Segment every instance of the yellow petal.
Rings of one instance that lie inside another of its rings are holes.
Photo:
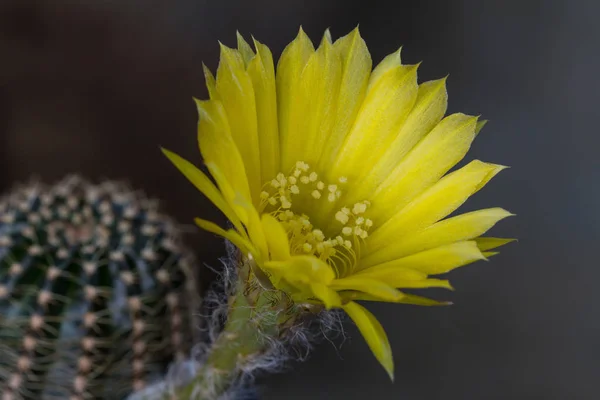
[[[391,70],[401,65],[401,54],[402,48],[400,48],[396,51],[388,55],[376,66],[371,74],[370,79],[368,85],[368,90],[370,91],[376,83],[380,81],[380,78]]]
[[[382,248],[363,257],[360,262],[361,267],[365,267],[379,264],[383,262],[437,247],[460,241],[470,240],[485,233],[499,221],[513,215],[507,211],[500,208],[492,208],[475,211],[456,216],[439,222],[420,232],[407,236],[401,240],[396,241],[393,245]]]
[[[205,81],[207,89],[209,93],[209,98],[212,100],[218,100],[218,94],[216,88],[216,82],[214,77],[212,73],[204,63],[202,65],[205,78]]]
[[[407,269],[419,271],[429,275],[446,273],[458,267],[466,265],[475,261],[485,259],[477,245],[474,241],[463,241],[435,248],[401,258],[389,261],[366,268],[364,266],[359,275],[374,279],[375,278],[384,280],[391,285],[398,279],[404,281],[403,270]]]
[[[400,131],[384,154],[378,159],[372,170],[368,171],[368,175],[361,181],[361,185],[367,185],[373,189],[381,182],[418,142],[438,124],[446,112],[447,104],[446,78],[443,79],[426,82],[419,85],[417,98],[414,106],[405,122],[402,125]],[[349,202],[359,201],[359,199],[354,199]]]
[[[289,243],[286,231],[283,227],[274,217],[269,214],[263,214],[261,219],[262,227],[264,231],[270,255],[270,259],[274,261],[284,261],[290,258]]]
[[[371,71],[372,63],[368,49],[357,28],[349,34],[337,40],[334,44],[334,50],[338,52],[342,61],[342,73],[337,105],[335,125],[328,135],[319,163],[319,170],[324,171],[332,165],[343,143],[355,120],[356,116],[365,96]]]
[[[255,57],[248,64],[247,71],[251,79],[254,90],[256,108],[259,139],[259,148],[261,159],[261,179],[263,183],[275,177],[280,170],[279,138],[277,114],[277,104],[275,74],[272,55],[268,47],[255,40],[254,44],[257,52]]]
[[[252,243],[242,237],[240,234],[233,230],[225,230],[212,222],[198,218],[195,218],[195,223],[201,228],[209,232],[213,233],[222,237],[230,241],[234,245],[247,255],[249,253],[257,255],[257,253]]]
[[[237,39],[238,51],[242,58],[245,66],[249,66],[248,65],[255,55],[251,47],[250,46],[243,37],[238,31],[236,34]]]
[[[426,306],[447,306],[452,304],[451,302],[443,301],[438,301],[420,296],[406,293],[402,292],[398,292],[403,295],[393,302],[395,303],[408,304]],[[353,291],[343,292],[341,295],[343,301],[359,300],[360,301],[381,301],[381,299],[377,297],[361,292]]]
[[[295,139],[303,134],[298,128],[299,121],[307,116],[302,115],[301,111],[296,104],[300,89],[300,78],[303,70],[307,62],[314,50],[313,44],[301,28],[298,35],[284,50],[278,62],[276,78],[277,89],[278,117],[281,148],[281,165],[282,171],[289,171],[297,160],[293,159]]]
[[[221,55],[216,80],[216,87],[228,120],[232,137],[243,159],[254,205],[259,203],[259,196],[261,189],[259,142],[257,127],[257,118],[255,98],[252,82],[246,70],[242,57],[238,51],[221,45]]]
[[[452,302],[444,301],[438,301],[424,297],[416,295],[404,293],[404,296],[400,298],[397,302],[398,303],[415,305],[426,306],[445,306],[452,305]]]
[[[334,280],[335,274],[331,267],[323,261],[313,256],[293,256],[289,259],[284,261],[270,261],[265,263],[265,268],[281,274],[282,277],[291,283],[297,282],[308,285],[312,283],[318,283],[329,284]]]
[[[327,28],[324,33],[322,40],[322,42],[325,41],[330,42],[328,43],[332,44],[332,38],[331,33],[329,28]]]
[[[299,87],[295,98],[293,115],[297,118],[294,124],[297,132],[293,137],[289,137],[286,143],[288,147],[286,155],[287,160],[307,162],[309,166],[314,166],[318,161],[326,141],[335,121],[338,95],[342,72],[342,63],[338,53],[333,49],[333,45],[327,40],[323,40],[317,51],[312,53],[305,66],[300,77]],[[283,168],[291,168],[291,164],[286,164]]]
[[[233,201],[237,193],[250,201],[251,198],[244,163],[236,145],[232,138],[226,114],[222,105],[219,100],[204,101],[196,100],[199,115],[198,130],[198,138],[201,153],[207,167],[213,166],[211,173],[228,203],[233,206]],[[217,169],[221,174],[220,179],[212,172]]]
[[[479,120],[477,123],[475,130],[475,134],[478,135],[485,125],[487,124],[488,120]]]
[[[418,90],[417,77],[417,65],[406,66],[398,65],[381,75],[376,81],[371,76],[371,85],[352,128],[340,150],[335,163],[329,169],[329,179],[333,180],[341,176],[345,176],[351,179],[367,174],[378,159],[389,147],[412,108],[416,100]],[[355,187],[360,188],[360,184]]]
[[[382,301],[396,301],[403,295],[393,287],[387,284],[387,282],[375,279],[369,279],[372,277],[353,276],[334,280],[329,286],[332,289],[338,291],[345,291],[347,290],[363,292],[378,298]]]
[[[491,250],[509,243],[514,241],[517,239],[505,238],[483,237],[477,237],[475,241],[480,250],[483,251]]]
[[[323,302],[327,309],[338,308],[342,306],[341,298],[336,292],[329,287],[322,283],[313,283],[310,285],[312,293],[315,297]]]
[[[376,279],[385,281],[390,275],[393,275],[394,279],[411,280],[422,280],[428,277],[426,273],[424,272],[394,264],[394,261],[390,261],[366,268],[360,268],[355,271],[353,276],[359,277],[364,277],[370,279]],[[363,266],[359,263],[359,267]]]
[[[487,258],[489,258],[498,254],[500,253],[498,252],[494,252],[486,251],[481,253]]]
[[[462,205],[468,198],[488,183],[491,178],[501,171],[504,167],[475,160],[462,168],[444,177],[370,234],[368,241],[369,252],[397,243],[399,238],[422,230],[445,217]]]
[[[248,235],[255,247],[260,253],[260,260],[268,260],[269,254],[267,242],[259,214],[252,204],[246,201],[240,200],[240,206],[246,210],[248,217],[248,223],[245,224]]]
[[[436,279],[412,280],[408,280],[394,279],[394,281],[389,283],[394,285],[394,287],[402,289],[413,289],[436,288],[444,288],[450,290],[454,290],[449,281],[448,280]]]
[[[228,204],[219,191],[209,178],[204,173],[189,162],[176,154],[169,151],[163,148],[162,151],[187,179],[215,205],[232,223],[240,233],[245,234],[245,230],[243,228],[240,220],[233,210]]]
[[[437,181],[453,166],[463,158],[469,148],[474,137],[477,118],[461,114],[453,114],[444,119],[426,136],[417,144],[379,186],[371,198],[372,206],[370,210],[371,218],[377,222],[386,220],[410,202],[418,195]]]
[[[382,326],[370,312],[356,302],[350,302],[342,306],[345,312],[349,315],[356,325],[376,358],[384,368],[392,381],[394,378],[394,363],[391,348],[386,334]]]

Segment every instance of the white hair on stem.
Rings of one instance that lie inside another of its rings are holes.
[[[223,266],[222,271],[206,266],[219,275],[203,299],[200,315],[200,327],[201,341],[195,344],[188,360],[173,363],[164,379],[131,396],[127,400],[163,400],[191,382],[200,369],[204,369],[203,380],[194,387],[190,399],[240,400],[249,394],[257,376],[263,373],[276,373],[284,371],[291,362],[303,361],[307,359],[314,345],[324,339],[335,345],[335,340],[342,336],[342,344],[345,339],[343,327],[344,314],[339,310],[321,311],[317,314],[307,313],[294,321],[292,325],[283,330],[279,336],[275,337],[257,329],[257,339],[264,343],[263,351],[250,355],[239,362],[232,374],[233,378],[225,392],[218,393],[219,371],[206,369],[206,361],[211,352],[212,346],[223,330],[230,310],[230,297],[236,292],[239,257],[238,249],[227,241],[227,257],[221,259]],[[274,317],[273,313],[287,312],[286,310],[278,311],[268,310],[255,316],[257,320]]]

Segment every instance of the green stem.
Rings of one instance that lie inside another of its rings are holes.
[[[239,278],[235,294],[230,298],[228,316],[225,327],[211,347],[204,363],[191,383],[180,391],[178,398],[182,400],[211,398],[224,393],[237,378],[243,365],[254,358],[259,357],[267,351],[270,342],[266,337],[275,338],[279,336],[283,308],[287,302],[282,300],[281,295],[271,290],[266,290],[259,285],[248,263],[244,263],[239,270]]]

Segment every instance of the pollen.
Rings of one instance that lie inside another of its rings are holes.
[[[334,206],[343,201],[343,192],[340,185],[348,183],[348,178],[343,176],[336,179],[335,183],[322,180],[319,173],[312,169],[306,162],[299,161],[289,174],[280,172],[263,186],[260,196],[260,211],[269,213],[282,223],[288,235],[291,254],[311,254],[330,264],[341,275],[352,270],[357,258],[356,254],[372,226],[372,221],[364,216],[370,204],[366,201],[342,206],[327,217],[320,216],[320,211]],[[329,237],[320,229],[312,225],[317,216],[326,232],[333,235]],[[329,223],[326,218],[332,218]],[[325,202],[331,204],[327,207]]]
[[[349,216],[345,213],[341,211],[338,211],[335,215],[335,219],[342,223],[344,225],[348,222],[349,218]]]

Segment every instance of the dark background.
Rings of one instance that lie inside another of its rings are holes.
[[[493,234],[520,238],[491,261],[455,271],[452,276],[456,293],[441,293],[455,302],[454,307],[437,309],[374,304],[373,308],[389,334],[396,360],[396,382],[391,384],[354,328],[348,327],[349,340],[339,350],[325,342],[306,363],[295,365],[290,373],[271,376],[262,381],[264,399],[551,399],[596,399],[600,365],[600,321],[595,293],[600,271],[595,249],[600,238],[599,138],[598,124],[600,53],[599,2],[595,1],[314,1],[89,0],[69,1],[0,0],[0,190],[35,174],[50,182],[75,170],[97,180],[102,177],[124,179],[162,199],[166,210],[187,224],[194,216],[215,214],[214,209],[163,158],[157,148],[161,144],[200,164],[195,138],[196,116],[192,96],[205,97],[201,61],[214,69],[218,61],[218,39],[233,47],[236,29],[268,44],[277,56],[302,25],[315,42],[329,26],[335,38],[346,33],[358,23],[375,62],[402,45],[405,63],[422,61],[420,80],[439,78],[449,73],[450,112],[479,113],[490,120],[468,156],[511,166],[468,203],[465,210],[500,205],[519,215],[496,226]],[[202,260],[213,264],[224,248],[213,236],[193,230],[188,239]]]

